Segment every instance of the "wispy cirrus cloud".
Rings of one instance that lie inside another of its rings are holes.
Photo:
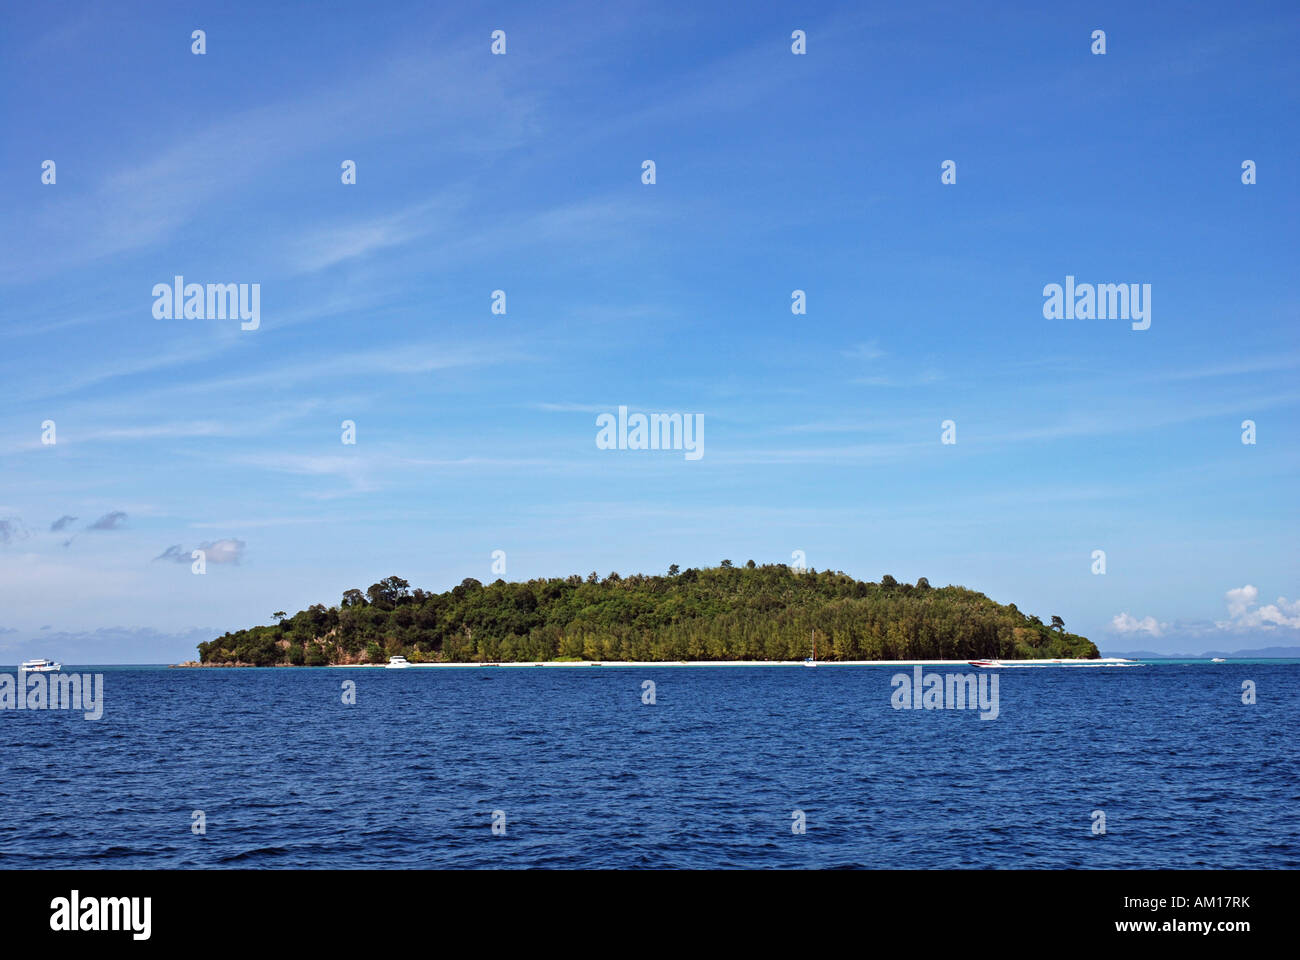
[[[237,111],[151,144],[136,144],[136,155],[108,160],[106,174],[57,202],[40,205],[30,219],[29,231],[47,238],[58,256],[31,257],[28,243],[13,235],[1,248],[0,282],[25,282],[36,276],[147,248],[168,240],[224,195],[253,183],[260,173],[326,145],[425,130],[440,130],[440,149],[481,153],[511,149],[538,129],[533,93],[505,88],[491,73],[491,66],[462,45],[432,58],[409,49],[392,51],[376,60],[371,69],[325,88]],[[459,95],[428,100],[427,90],[456,88]],[[389,103],[421,103],[419,110],[391,110]],[[495,117],[490,126],[468,120],[486,115]],[[480,82],[465,84],[465,77],[477,77]],[[219,152],[209,149],[215,142],[224,146]]]
[[[924,386],[935,383],[943,379],[942,374],[937,370],[930,369],[914,375],[876,375],[853,378],[852,383],[868,386],[883,387],[905,387]]]
[[[589,404],[569,402],[535,402],[527,405],[531,408],[547,412],[580,413],[602,413],[617,409],[618,404]]]
[[[309,273],[327,269],[345,261],[362,257],[387,249],[403,246],[419,238],[459,231],[461,224],[451,223],[450,216],[460,204],[448,197],[441,195],[430,200],[416,203],[384,216],[357,222],[321,225],[299,235],[288,243],[289,259],[295,269]]]
[[[886,355],[875,340],[864,343],[860,343],[842,351],[843,356],[851,359],[869,361],[881,358]]]
[[[1164,371],[1147,375],[1144,379],[1150,382],[1173,382],[1249,375],[1300,368],[1300,353],[1285,353],[1276,355],[1250,358],[1179,370]]]

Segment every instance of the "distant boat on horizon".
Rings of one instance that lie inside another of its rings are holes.
[[[1226,662],[1225,658],[1220,658],[1216,657],[1211,659],[1211,663],[1221,663]]]
[[[62,668],[60,663],[44,659],[38,658],[25,661],[20,665],[20,671],[27,672],[60,672]]]

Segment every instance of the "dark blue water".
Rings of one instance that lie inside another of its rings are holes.
[[[1000,717],[986,722],[970,710],[892,710],[890,677],[904,667],[325,669],[104,669],[106,709],[98,723],[74,713],[0,711],[0,867],[808,867],[1279,868],[1300,866],[1299,663],[1233,663],[998,670]],[[1241,680],[1256,681],[1258,704],[1241,704]],[[656,681],[657,704],[641,703],[644,679]],[[807,814],[806,835],[790,832],[795,808]],[[344,680],[357,683],[356,705],[340,702]],[[206,814],[206,836],[190,832],[194,809]],[[1091,834],[1093,810],[1105,812],[1106,835]],[[493,810],[506,813],[506,835],[491,833]]]

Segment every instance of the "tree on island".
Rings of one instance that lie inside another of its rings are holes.
[[[370,604],[384,610],[392,610],[404,600],[410,596],[410,586],[408,581],[395,576],[391,576],[368,587],[366,594]]]

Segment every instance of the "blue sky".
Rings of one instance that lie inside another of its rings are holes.
[[[188,659],[196,642],[397,574],[428,590],[493,578],[491,551],[505,550],[508,579],[792,558],[856,575],[964,584],[1085,633],[1105,649],[1196,650],[1298,642],[1297,482],[1300,464],[1296,174],[1299,9],[1293,4],[867,5],[582,4],[441,10],[426,4],[64,6],[6,9],[0,43],[4,129],[0,155],[0,660],[40,654],[87,662]],[[620,407],[704,415],[704,455],[596,448],[596,416]],[[1137,332],[1123,319],[1044,320],[1043,288],[1070,275],[1082,282],[1151,284],[1151,328]],[[155,319],[152,288],[181,274],[191,283],[260,283],[261,328],[221,319]],[[208,544],[208,573],[192,575],[188,552]],[[1092,30],[1106,30],[1106,55],[1090,53]],[[791,314],[793,290],[807,291],[807,315]],[[792,30],[807,31],[807,54],[791,53]],[[192,30],[206,30],[206,54],[191,54]],[[1242,444],[1242,420],[1257,422],[1257,444]],[[357,183],[340,183],[342,161],[356,162]],[[942,161],[956,162],[957,183],[940,183]],[[1255,161],[1258,183],[1241,183],[1242,161]],[[495,29],[507,35],[505,56],[489,52]],[[490,312],[496,289],[507,292],[506,315]],[[956,444],[940,443],[945,419],[956,421]],[[57,162],[55,184],[40,182],[44,160]],[[351,419],[358,442],[341,443],[341,421]],[[642,161],[656,162],[656,183],[642,184]]]

